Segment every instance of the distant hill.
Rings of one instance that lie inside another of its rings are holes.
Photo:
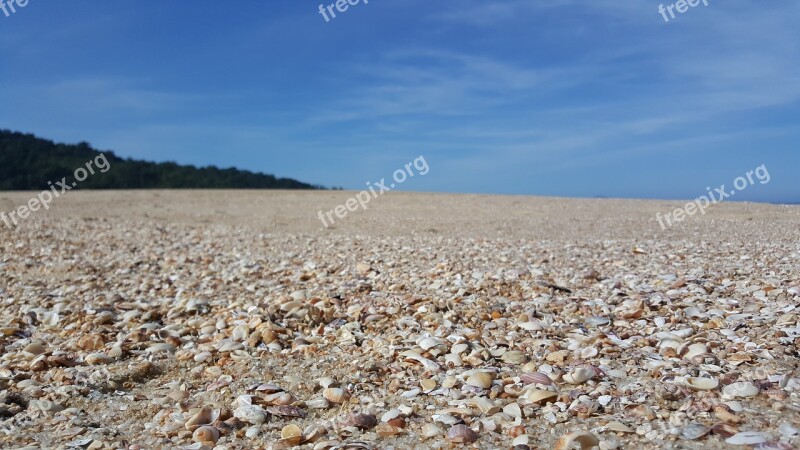
[[[110,166],[104,174],[98,171],[75,186],[80,189],[169,189],[194,188],[217,189],[229,188],[238,189],[325,189],[320,186],[312,185],[287,178],[277,178],[272,175],[235,169],[221,169],[213,166],[200,168],[190,165],[181,165],[172,162],[158,163],[117,157],[112,151],[99,152],[84,142],[76,145],[60,144],[31,135],[0,129],[0,190],[39,190],[48,188],[48,182],[60,181],[64,176],[72,180],[74,171],[103,153]]]

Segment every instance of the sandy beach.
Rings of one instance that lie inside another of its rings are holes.
[[[724,202],[663,231],[654,217],[680,207],[686,202],[391,192],[326,228],[317,217],[354,195],[346,191],[74,191],[10,229],[0,223],[0,331],[0,445],[6,448],[209,448],[240,449],[483,448],[593,448],[732,448],[736,444],[778,449],[800,445],[800,377],[797,346],[800,336],[800,206]],[[31,192],[1,192],[0,211],[9,211],[36,195]]]

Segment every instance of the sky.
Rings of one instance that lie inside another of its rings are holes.
[[[0,127],[68,143],[86,142],[124,157],[249,169],[323,185],[360,190],[422,155],[430,170],[399,185],[398,190],[588,197],[693,199],[713,189],[763,165],[770,175],[768,184],[757,182],[736,194],[736,200],[800,203],[800,1],[709,0],[671,18],[666,9],[674,4],[655,0],[377,0],[361,1],[325,21],[318,1],[282,0],[229,2],[176,0],[164,2],[30,0],[7,17],[0,13]],[[667,22],[658,10],[663,2]]]

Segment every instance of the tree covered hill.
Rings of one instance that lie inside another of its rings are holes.
[[[169,189],[192,188],[220,189],[224,188],[239,189],[324,189],[321,187],[286,178],[277,178],[272,175],[235,169],[221,169],[213,166],[200,168],[190,165],[181,165],[171,162],[157,163],[118,157],[109,151],[100,152],[84,142],[76,145],[55,143],[32,135],[0,129],[0,190],[42,190],[48,188],[48,182],[60,181],[64,177],[72,179],[74,171],[103,153],[111,168],[104,173],[98,171],[78,184],[75,188],[92,189]]]

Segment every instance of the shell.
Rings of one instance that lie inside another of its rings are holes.
[[[718,387],[719,383],[717,380],[711,378],[703,377],[689,377],[685,380],[685,384],[690,388],[694,390],[700,391],[705,390],[712,390]]]
[[[203,443],[208,442],[216,444],[215,443],[219,440],[220,434],[218,429],[214,427],[208,425],[204,425],[195,429],[192,436],[194,441]]]
[[[116,358],[120,358],[124,353],[124,349],[119,345],[114,345],[108,352],[108,356],[109,356],[116,359]]]
[[[302,429],[298,425],[292,424],[284,426],[281,430],[281,441],[289,445],[294,446],[299,444],[303,441],[303,436]]]
[[[706,344],[702,343],[696,343],[688,346],[684,352],[682,356],[686,359],[690,360],[694,357],[708,353],[708,349]]]
[[[728,397],[732,398],[743,397],[743,398],[756,396],[759,392],[759,388],[753,383],[748,381],[740,382],[733,383],[728,385],[723,388],[723,394]]]
[[[547,386],[553,385],[552,379],[547,375],[540,372],[533,372],[520,375],[520,378],[523,384],[541,384]]]
[[[480,436],[473,430],[467,426],[462,424],[460,424],[452,427],[448,430],[447,435],[447,439],[454,443],[466,443],[466,444],[475,442]]]
[[[370,414],[365,414],[359,413],[357,414],[352,414],[347,418],[345,423],[349,426],[353,426],[360,429],[364,430],[374,428],[378,423],[376,417]]]
[[[501,358],[502,361],[509,364],[522,364],[526,362],[528,358],[522,351],[512,350],[512,351],[505,352]]]
[[[92,365],[108,364],[114,361],[114,358],[101,353],[95,353],[85,356],[84,360],[87,364]]]
[[[429,423],[422,426],[422,434],[424,438],[429,439],[440,436],[444,433],[442,429],[438,425]]]
[[[554,450],[565,450],[572,449],[573,445],[576,443],[580,445],[582,450],[590,450],[594,447],[599,446],[600,441],[594,434],[584,431],[580,431],[567,434],[558,439],[555,444]]]
[[[202,425],[206,425],[210,424],[214,421],[213,412],[211,408],[207,407],[202,407],[201,409],[185,422],[184,427],[189,431],[193,431],[197,428]]]
[[[323,397],[329,401],[333,403],[342,403],[346,401],[348,396],[345,390],[341,388],[327,388],[323,390]]]
[[[747,431],[749,432],[740,432],[726,439],[725,442],[729,444],[738,445],[753,445],[763,443],[768,441],[771,437],[768,433],[754,432]]]
[[[695,440],[700,438],[704,436],[710,432],[711,428],[707,426],[694,422],[692,422],[681,430],[681,438],[688,440]]]
[[[563,380],[568,383],[573,384],[581,384],[587,381],[592,378],[595,374],[594,370],[590,368],[584,367],[580,367],[575,369],[570,373],[563,376]]]
[[[336,381],[332,378],[328,377],[322,377],[317,380],[319,386],[323,388],[323,389],[328,388],[334,385]]]
[[[536,389],[531,391],[526,395],[527,400],[533,403],[540,404],[544,404],[550,402],[555,402],[558,396],[556,392],[545,390]]]
[[[39,355],[45,353],[47,350],[45,346],[41,343],[35,342],[27,345],[23,350],[26,353],[33,355]]]
[[[491,386],[495,378],[494,372],[488,371],[478,371],[469,376],[465,384],[483,389],[489,389]]]
[[[312,399],[305,402],[306,407],[314,409],[324,409],[330,407],[330,402],[326,398],[322,397],[319,397]]]
[[[262,423],[266,421],[267,415],[265,411],[261,407],[254,405],[242,405],[234,410],[234,417],[246,422],[257,425]]]

